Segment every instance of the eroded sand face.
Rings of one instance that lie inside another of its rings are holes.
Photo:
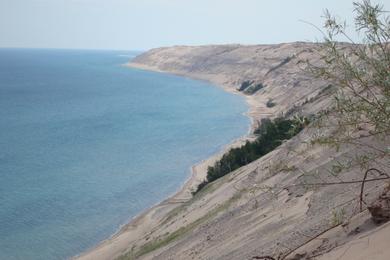
[[[310,239],[333,225],[335,221],[345,221],[345,217],[337,217],[341,208],[344,216],[352,216],[358,213],[357,204],[358,184],[346,186],[324,186],[308,188],[300,186],[302,182],[310,183],[348,179],[362,179],[359,167],[352,168],[342,176],[334,176],[328,171],[337,160],[356,155],[357,151],[350,146],[337,151],[321,147],[311,146],[307,143],[315,133],[316,129],[306,129],[297,136],[285,143],[276,150],[216,181],[192,199],[190,192],[206,175],[207,166],[213,164],[223,153],[217,155],[194,167],[192,178],[179,193],[143,214],[123,228],[121,232],[86,254],[82,255],[79,259],[113,259],[125,254],[128,259],[136,258],[145,259],[250,259],[254,256],[269,255],[275,256],[284,255],[297,247],[297,252],[312,252],[322,247],[329,251],[336,246],[336,242],[327,244],[311,245],[306,248],[301,246]],[[246,97],[251,108],[249,114],[256,122],[266,117],[274,117],[293,109],[305,114],[315,113],[327,107],[331,101],[329,96],[320,92],[328,84],[313,79],[305,73],[298,60],[308,59],[317,63],[316,45],[307,43],[293,43],[289,44],[249,46],[234,45],[191,47],[181,46],[151,50],[132,61],[129,66],[163,72],[167,72],[202,80],[207,80],[234,93],[244,80],[252,80],[266,86],[254,94]],[[366,202],[372,200],[381,190],[381,186],[371,182],[367,187]],[[347,231],[341,230],[338,235],[347,237],[341,242],[345,244],[356,237],[347,236]],[[266,102],[271,99],[277,104],[271,108],[267,107]],[[238,145],[244,140],[238,140],[234,145]],[[336,255],[329,255],[329,259]]]

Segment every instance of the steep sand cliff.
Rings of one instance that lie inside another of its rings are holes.
[[[319,58],[316,51],[317,45],[310,43],[285,43],[287,44],[246,46],[240,45],[225,45],[190,47],[182,46],[154,49],[135,58],[129,66],[170,73],[209,81],[230,91],[235,91],[241,87],[244,81],[251,85],[240,93],[244,93],[249,90],[248,99],[251,103],[251,115],[257,118],[262,114],[274,114],[288,111],[295,105],[299,106],[307,99],[315,97],[322,88],[326,87],[326,83],[314,79],[304,71],[304,65],[300,61],[308,59],[314,62],[318,62]],[[272,109],[267,108],[266,104],[271,98],[276,105]],[[251,89],[256,89],[256,85],[260,89],[252,94]],[[310,107],[314,112],[317,108]]]
[[[83,255],[79,259],[113,259],[117,257],[124,259],[251,259],[257,256],[268,256],[302,259],[307,256],[333,260],[332,249],[341,246],[337,259],[355,259],[342,252],[349,250],[348,244],[377,228],[369,224],[369,216],[366,211],[358,214],[358,184],[345,185],[305,186],[300,184],[346,180],[361,180],[361,171],[357,165],[341,175],[336,175],[330,171],[336,162],[366,151],[344,146],[338,151],[308,144],[317,129],[308,128],[269,154],[212,183],[194,197],[189,192],[205,175],[206,169],[220,154],[196,167],[197,177],[193,178],[180,193],[150,210],[127,225],[122,231],[93,250]],[[331,101],[326,83],[312,78],[306,73],[300,60],[308,59],[318,63],[317,45],[309,43],[290,43],[288,44],[248,46],[234,45],[190,47],[181,46],[155,49],[141,55],[128,64],[133,67],[176,74],[209,81],[229,91],[240,93],[246,97],[251,107],[250,114],[256,123],[262,118],[296,113],[313,114],[327,107]],[[370,203],[381,190],[383,186],[373,182],[367,185],[365,200]],[[364,250],[387,257],[389,252],[369,243]],[[377,236],[386,237],[387,225]],[[266,106],[270,99],[275,106]],[[330,228],[340,223],[344,224],[335,228]],[[354,248],[355,256],[359,248]],[[322,237],[314,238],[322,233]]]

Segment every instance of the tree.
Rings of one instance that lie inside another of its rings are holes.
[[[358,44],[346,33],[346,22],[341,22],[327,11],[325,13],[325,22],[324,43],[319,44],[319,52],[321,56],[321,62],[316,64],[307,61],[309,71],[316,77],[327,81],[336,87],[333,106],[322,113],[317,121],[317,126],[321,128],[332,128],[331,134],[321,134],[312,142],[331,145],[337,148],[346,144],[368,148],[369,152],[355,159],[355,163],[363,164],[367,171],[378,159],[389,158],[390,148],[389,144],[390,122],[390,20],[382,5],[374,5],[368,0],[362,2],[354,2],[355,24],[355,31],[362,36]],[[343,38],[349,43],[337,41]]]

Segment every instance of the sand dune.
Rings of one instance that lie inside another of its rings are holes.
[[[267,155],[214,182],[192,199],[190,192],[205,175],[207,167],[222,155],[217,155],[194,167],[194,176],[179,193],[143,214],[124,227],[121,232],[92,250],[82,255],[78,259],[112,259],[121,256],[125,259],[251,259],[255,256],[271,255],[275,257],[287,255],[291,258],[317,255],[323,259],[370,259],[366,258],[355,258],[358,251],[354,245],[365,238],[349,235],[354,229],[364,224],[361,219],[370,220],[367,212],[358,214],[357,202],[359,185],[304,187],[300,184],[344,179],[361,180],[360,167],[353,167],[341,176],[334,176],[328,171],[336,161],[361,152],[352,147],[344,147],[338,151],[322,147],[312,146],[307,143],[317,130],[309,128]],[[318,63],[317,45],[309,43],[290,43],[286,44],[248,46],[236,45],[191,47],[182,46],[154,49],[134,59],[128,66],[150,70],[171,73],[211,82],[229,91],[246,96],[251,108],[248,113],[253,119],[253,125],[263,118],[276,116],[288,113],[313,114],[327,107],[332,102],[325,90],[328,83],[314,79],[307,74],[299,61],[307,59]],[[375,255],[376,259],[390,259],[389,252],[382,240],[388,240],[388,225],[381,227],[366,225],[368,236],[379,242],[365,251],[366,256]],[[383,188],[378,183],[369,183],[367,187],[366,202],[372,201]],[[252,87],[261,84],[262,88],[248,95],[238,90],[246,80]],[[333,229],[323,234],[321,243],[306,243],[314,237],[338,223],[344,223],[343,228]],[[273,100],[275,106],[267,107],[268,100]],[[346,248],[355,248],[340,257]],[[333,237],[343,237],[338,240]]]

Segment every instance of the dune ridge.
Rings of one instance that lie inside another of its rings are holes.
[[[334,176],[328,170],[336,161],[362,152],[353,147],[344,147],[338,151],[322,147],[311,146],[307,143],[317,130],[309,128],[263,157],[210,184],[192,199],[190,192],[205,176],[208,165],[213,164],[224,152],[218,154],[194,167],[193,176],[177,194],[136,218],[118,233],[92,250],[78,257],[78,259],[249,259],[258,256],[282,256],[286,259],[299,259],[324,257],[336,247],[346,245],[374,229],[366,226],[359,233],[352,232],[370,219],[367,211],[357,214],[357,183],[345,186],[302,187],[300,183],[317,181],[319,174],[322,181],[341,179],[359,180],[361,174],[358,167],[353,167],[341,176]],[[306,72],[301,61],[307,59],[314,63],[319,62],[318,44],[297,42],[284,44],[247,46],[243,45],[181,46],[153,49],[133,59],[127,66],[143,69],[175,74],[201,80],[206,80],[231,92],[244,95],[250,107],[248,114],[253,120],[253,128],[262,119],[297,113],[301,115],[315,114],[328,106],[331,102],[328,83],[313,78]],[[366,201],[372,201],[383,190],[381,185],[371,182],[367,187]],[[319,243],[311,243],[312,238],[327,230]],[[343,228],[333,229],[332,227],[344,222],[348,223]],[[238,145],[252,136],[248,135],[232,145]],[[384,249],[371,245],[371,252],[377,252]],[[353,259],[344,254],[337,259]],[[244,92],[249,88],[253,90]]]

